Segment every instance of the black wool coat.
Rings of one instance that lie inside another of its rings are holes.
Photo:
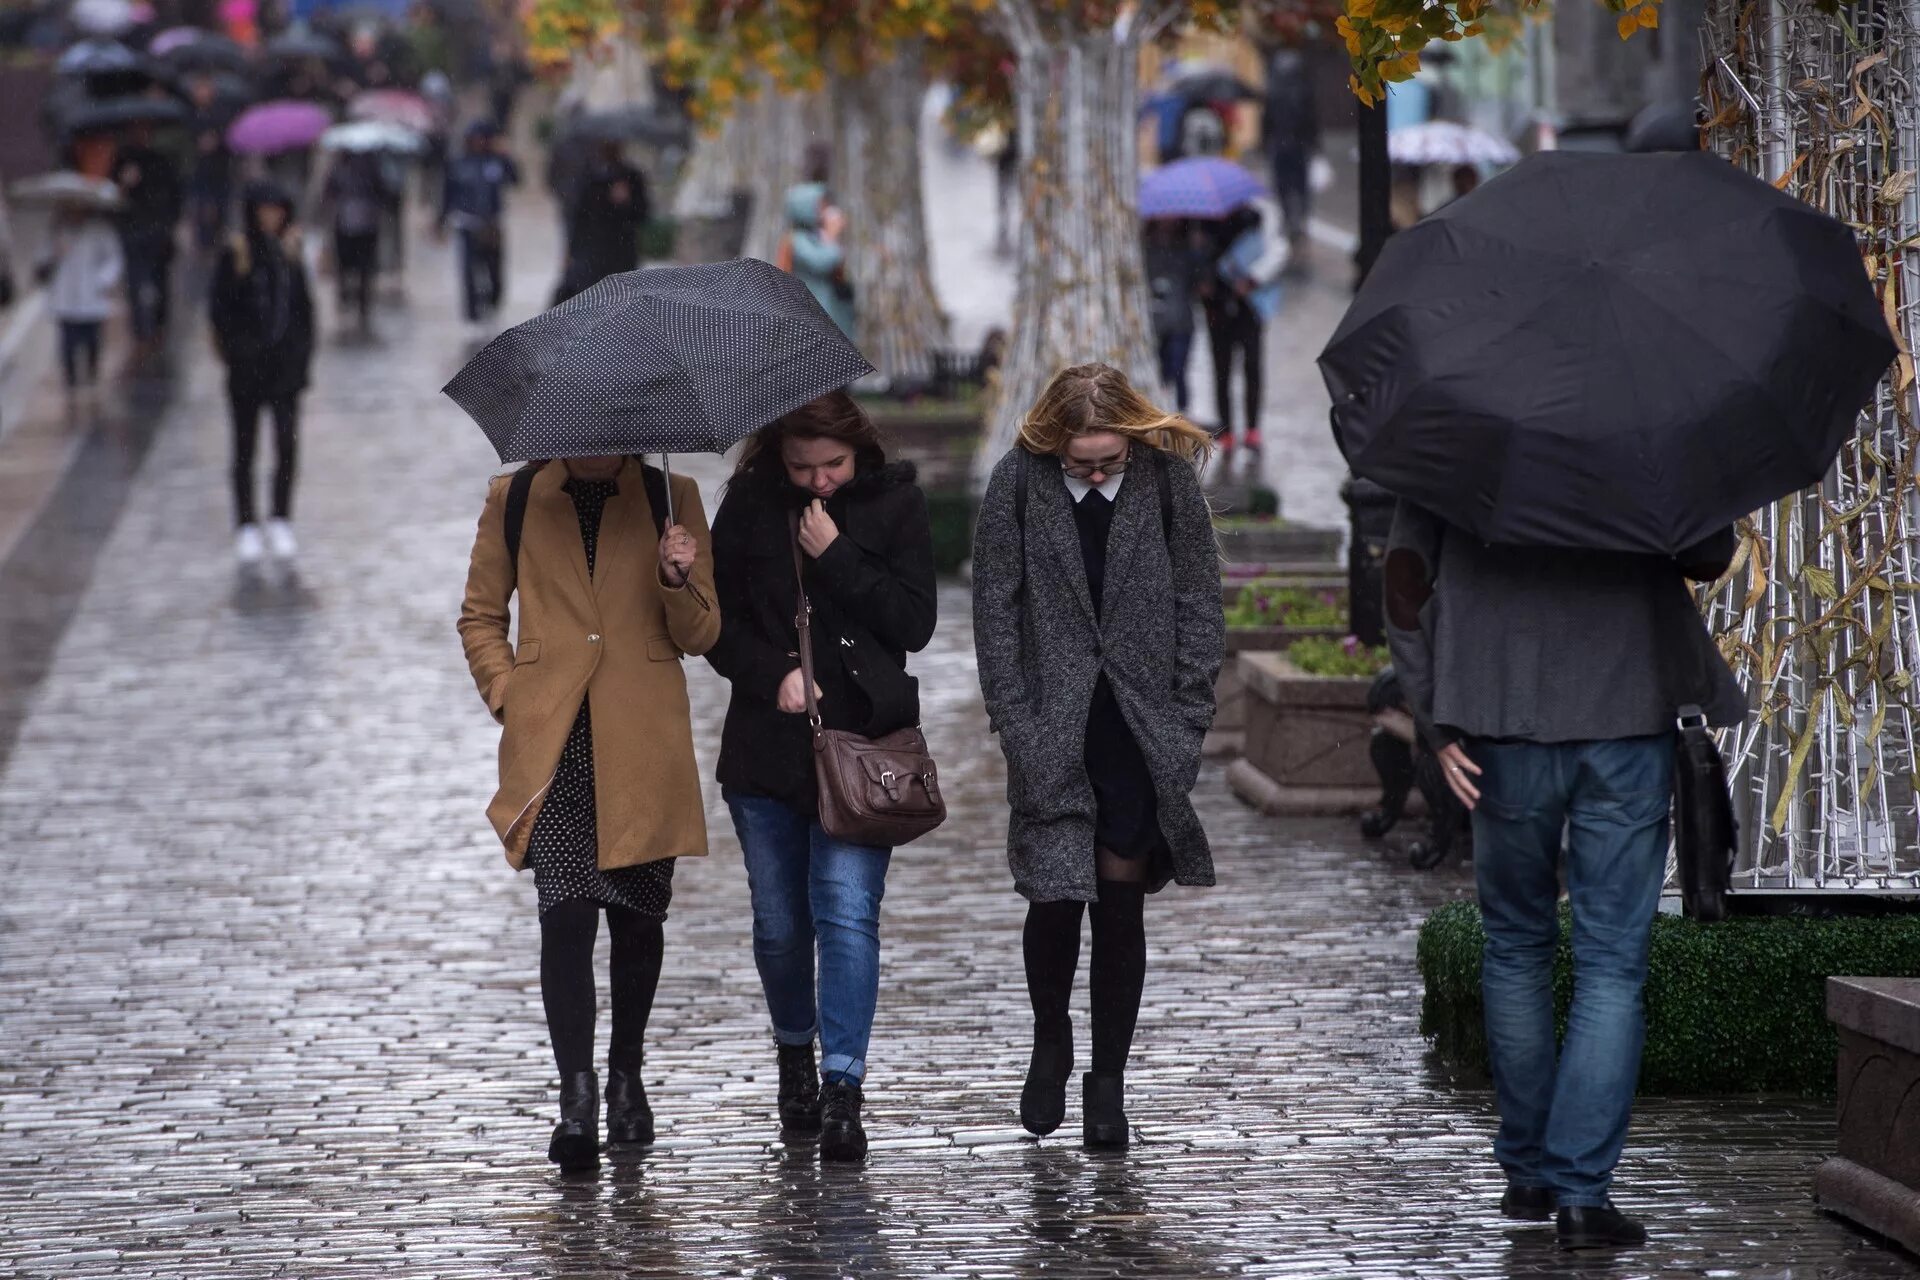
[[[927,505],[911,464],[883,464],[864,471],[825,504],[841,534],[818,560],[802,556],[813,613],[814,650],[824,727],[878,736],[920,723],[918,681],[906,671],[906,657],[930,641],[936,621],[936,582]],[[781,712],[776,702],[780,683],[798,666],[797,595],[788,514],[806,505],[809,496],[789,483],[777,458],[767,458],[765,469],[737,476],[730,484],[713,522],[714,569],[722,622],[721,638],[705,658],[732,686],[717,773],[723,788],[778,800],[805,814],[817,809],[811,734],[805,715]]]

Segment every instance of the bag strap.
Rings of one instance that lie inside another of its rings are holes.
[[[815,688],[815,671],[811,624],[812,606],[805,590],[802,555],[799,539],[800,515],[797,509],[789,512],[790,543],[795,573],[796,597],[796,615],[795,622],[806,707],[810,725],[817,731],[822,724]]]
[[[661,469],[642,462],[642,476],[650,507],[657,537],[664,537],[670,503],[666,475]]]
[[[504,536],[508,558],[517,575],[517,561],[531,486],[543,463],[530,461],[513,474],[507,491],[504,518]]]

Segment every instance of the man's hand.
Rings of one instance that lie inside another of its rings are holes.
[[[1469,758],[1459,744],[1455,742],[1437,754],[1437,758],[1444,771],[1446,782],[1459,800],[1470,811],[1475,810],[1481,798],[1481,792],[1473,780],[1482,775],[1482,769]]]
[[[797,667],[784,678],[778,692],[776,703],[779,710],[789,714],[803,714],[807,712],[803,671]],[[816,701],[823,697],[817,683],[813,686]]]
[[[838,528],[820,500],[814,499],[802,514],[798,540],[808,556],[817,559],[839,536]]]
[[[697,545],[691,534],[681,525],[673,524],[665,528],[659,544],[660,573],[663,582],[672,587],[684,586],[697,557]]]

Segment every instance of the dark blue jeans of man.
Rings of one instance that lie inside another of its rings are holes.
[[[1642,995],[1652,926],[1664,880],[1675,743],[1670,734],[1656,737],[1562,744],[1472,741],[1464,749],[1483,770],[1481,802],[1473,817],[1475,875],[1485,928],[1483,995],[1493,1077],[1501,1121],[1494,1150],[1512,1185],[1551,1188],[1560,1207],[1602,1205],[1625,1141],[1644,1040]],[[1576,986],[1566,1036],[1556,1055],[1552,971],[1558,935],[1558,870],[1564,835]]]
[[[866,1055],[877,1004],[879,972],[879,911],[892,851],[836,840],[813,819],[778,800],[726,791],[725,795],[744,854],[753,909],[753,950],[778,1044],[805,1045],[820,1037],[822,1074],[829,1082],[863,1083]]]

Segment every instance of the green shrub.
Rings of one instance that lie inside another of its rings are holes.
[[[673,260],[676,252],[678,225],[672,218],[656,216],[648,219],[639,230],[639,243],[642,260],[649,262],[664,262]]]
[[[1328,637],[1307,637],[1294,641],[1287,651],[1287,659],[1304,674],[1329,677],[1370,677],[1376,675],[1391,662],[1386,646],[1364,646],[1352,635],[1339,640]]]
[[[966,493],[936,491],[927,493],[935,565],[937,572],[944,574],[956,573],[970,557],[975,515],[974,499]]]
[[[1341,627],[1347,624],[1346,593],[1332,589],[1316,591],[1295,587],[1286,587],[1272,581],[1256,581],[1243,588],[1236,603],[1225,612],[1228,627],[1245,628],[1277,626],[1322,627]]]
[[[1647,1033],[1639,1089],[1644,1094],[1789,1092],[1812,1096],[1832,1095],[1835,1088],[1836,1035],[1826,1018],[1825,980],[1832,976],[1920,976],[1920,914],[1833,917],[1749,916],[1710,925],[1664,913],[1655,920],[1645,998]],[[1421,1029],[1447,1064],[1483,1075],[1488,1069],[1479,973],[1484,936],[1477,904],[1455,901],[1433,912],[1421,929],[1416,958],[1425,983]],[[1563,1035],[1573,989],[1569,910],[1563,905],[1554,976],[1557,1026]]]

